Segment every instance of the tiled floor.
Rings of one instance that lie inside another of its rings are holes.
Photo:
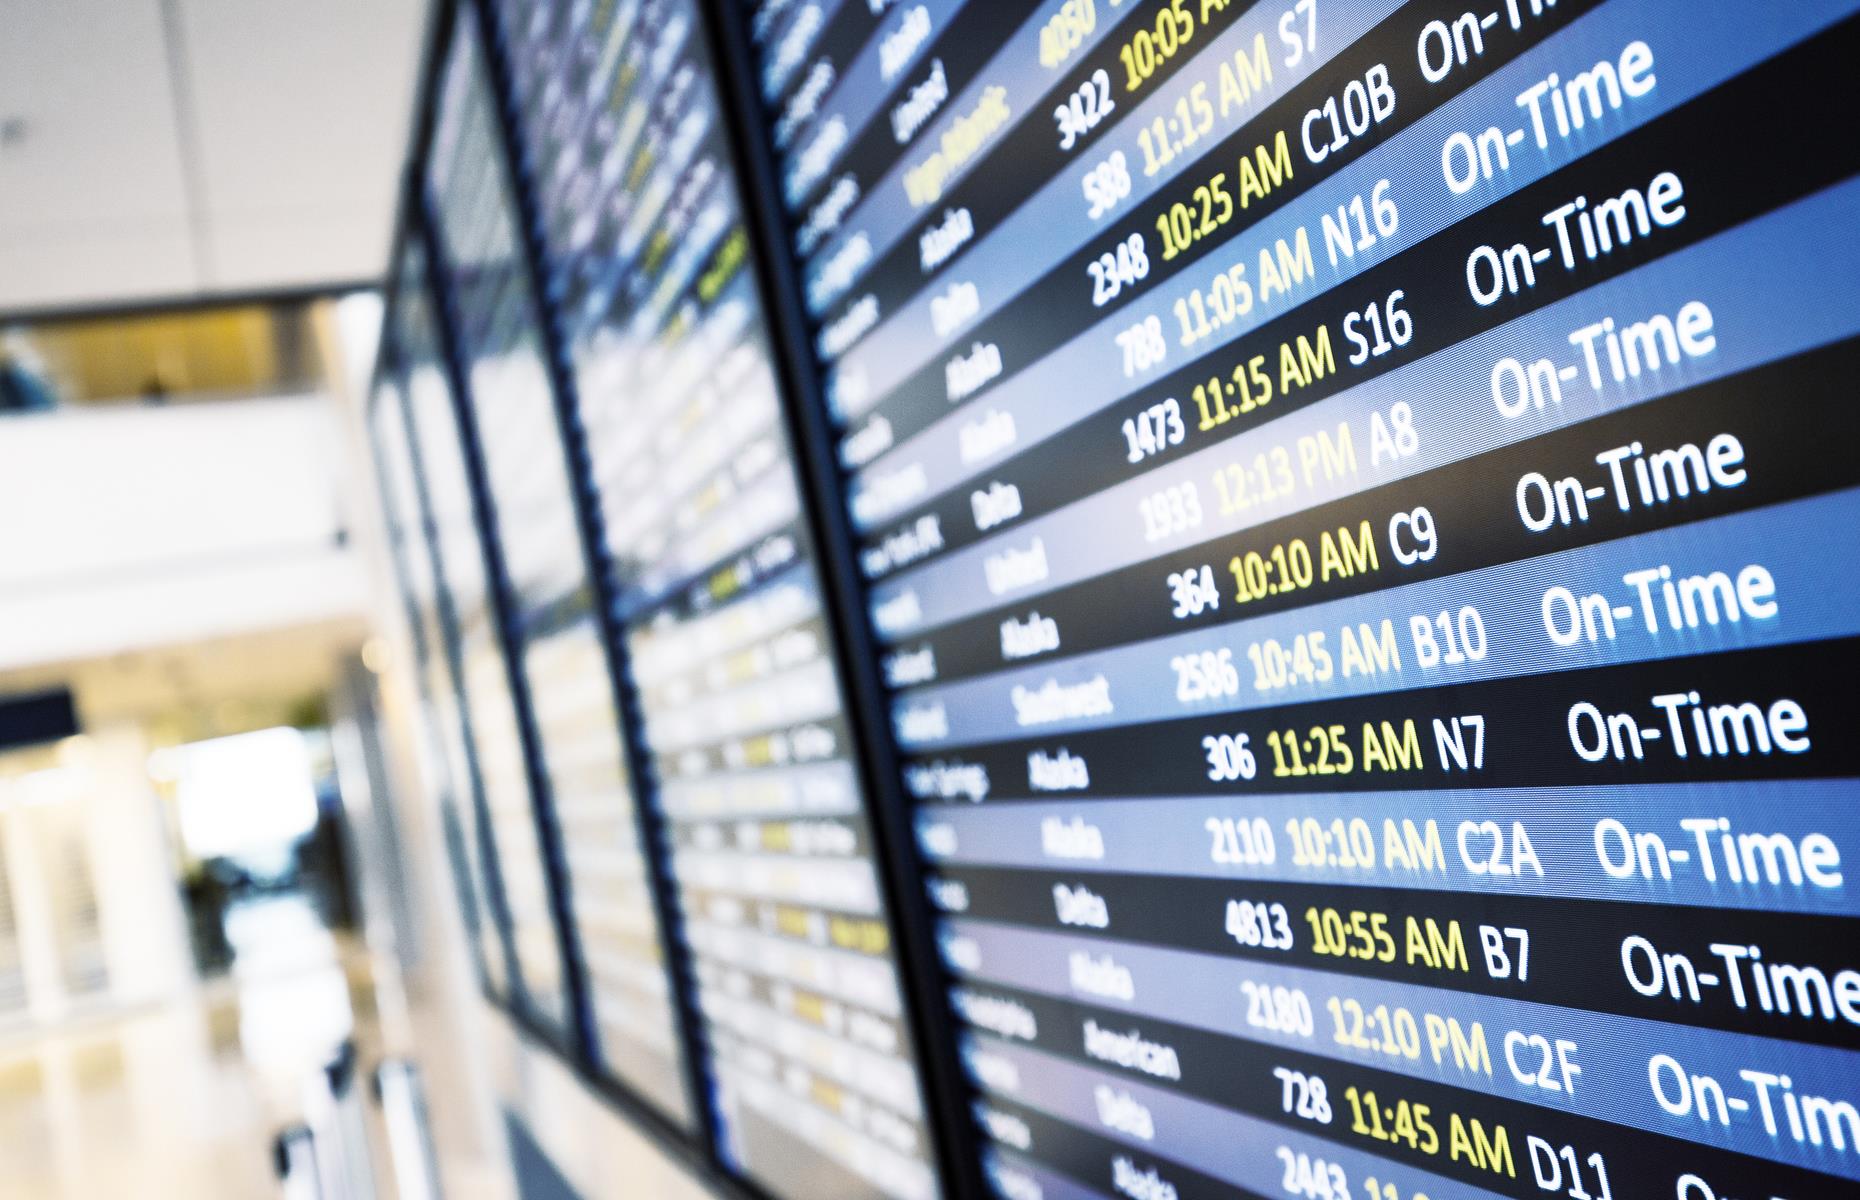
[[[232,977],[216,981],[186,1001],[67,1027],[52,1035],[0,1032],[0,1197],[10,1200],[240,1200],[280,1195],[269,1161],[273,1131],[301,1114],[306,1085],[330,1050],[352,1028],[352,991],[336,944],[307,911],[284,901],[243,912],[228,926],[233,942],[244,948]]]

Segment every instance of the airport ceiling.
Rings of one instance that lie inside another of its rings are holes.
[[[311,288],[378,277],[385,263],[428,6],[419,0],[0,0],[0,314],[137,304]]]

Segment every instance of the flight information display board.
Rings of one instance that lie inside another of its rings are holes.
[[[370,395],[367,416],[392,568],[409,627],[418,696],[422,777],[431,782],[471,952],[482,983],[494,997],[507,996],[507,957],[489,893],[469,736],[457,696],[450,632],[457,628],[442,592],[419,483],[416,451],[407,434],[406,383],[396,351],[388,349]],[[409,315],[405,306],[423,304],[424,256],[412,241],[398,255],[402,278],[391,296],[384,325],[390,344]]]
[[[1860,101],[1853,0],[1754,6],[1722,0],[1047,0],[766,0],[741,7],[820,375],[916,821],[991,1184],[1002,1197],[1605,1198],[1835,1197],[1860,1181],[1860,896],[1844,882],[1860,833],[1854,529],[1860,513],[1852,381],[1860,359],[1860,143],[1842,123]]]
[[[704,29],[690,0],[621,0],[581,5],[506,4],[513,89],[537,197],[551,291],[561,319],[651,782],[692,973],[717,1147],[726,1166],[781,1197],[880,1196],[917,1200],[937,1194],[902,985],[822,605],[821,584],[790,453]]]
[[[597,1062],[682,1125],[691,1120],[674,1005],[621,738],[621,726],[548,367],[541,312],[528,275],[520,218],[496,122],[495,99],[472,19],[458,26],[457,99],[444,89],[439,141],[453,152],[436,156],[437,230],[445,247],[458,316],[460,351],[468,375],[467,406],[484,462],[493,528],[509,580],[518,652],[553,819],[561,832],[573,945],[585,967]]]

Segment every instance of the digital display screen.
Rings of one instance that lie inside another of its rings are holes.
[[[1850,1196],[1860,1174],[1860,950],[1846,859],[1860,844],[1856,572],[1855,368],[1860,365],[1860,142],[1844,124],[1860,97],[1852,0],[1750,6],[1725,0],[1271,0],[769,1],[741,6],[785,213],[900,750],[990,1184],[1001,1197],[1675,1198]]]
[[[446,248],[459,320],[460,351],[469,377],[468,408],[483,457],[494,527],[511,590],[521,665],[553,817],[561,833],[574,940],[588,979],[588,999],[599,1064],[683,1125],[690,1120],[675,1012],[621,738],[621,727],[549,372],[540,310],[527,272],[522,229],[482,56],[454,60],[461,78],[479,82],[460,96],[452,169],[435,182],[439,233]],[[475,23],[461,22],[459,53],[469,55]]]
[[[882,1196],[918,1200],[937,1194],[902,985],[822,602],[820,572],[807,530],[710,58],[697,6],[685,0],[620,1],[577,5],[504,4],[516,105],[538,200],[552,296],[559,308],[633,691],[701,1026],[712,1125],[723,1164],[783,1198]]]
[[[433,782],[438,812],[474,963],[486,988],[496,997],[507,997],[507,963],[483,865],[485,857],[468,733],[463,724],[448,630],[456,629],[447,598],[442,595],[420,487],[416,452],[407,435],[406,385],[396,353],[387,352],[369,398],[367,414],[392,568],[413,643],[418,700],[422,777]],[[398,256],[403,275],[386,316],[387,337],[424,318],[407,310],[426,307],[424,258],[415,243],[409,243]]]

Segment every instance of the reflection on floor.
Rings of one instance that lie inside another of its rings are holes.
[[[227,932],[236,952],[233,971],[182,1002],[68,1024],[56,1032],[0,1030],[0,1194],[8,1200],[240,1200],[277,1197],[268,1148],[274,1131],[300,1116],[310,1081],[338,1043],[353,1032],[366,1043],[373,1031],[365,957],[330,934],[303,900],[287,896],[243,903],[228,915]]]

